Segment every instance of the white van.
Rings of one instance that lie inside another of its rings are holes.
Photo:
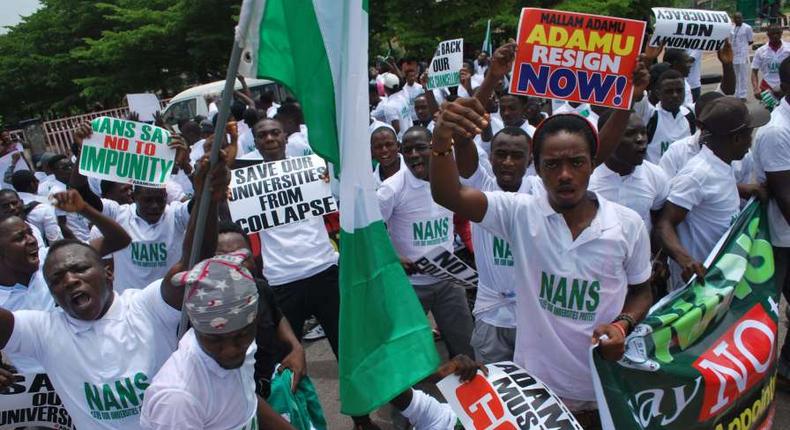
[[[207,96],[219,96],[224,89],[225,81],[222,80],[193,87],[181,92],[172,98],[164,109],[163,115],[166,122],[171,125],[176,126],[179,121],[192,119],[197,115],[208,117],[209,111]],[[287,97],[286,91],[278,84],[272,81],[261,79],[246,79],[247,85],[253,94],[255,100],[259,99],[263,92],[269,90],[274,93],[275,102],[279,103]],[[235,90],[239,90],[243,87],[240,82],[236,79],[235,86]]]

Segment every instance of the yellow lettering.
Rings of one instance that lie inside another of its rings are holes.
[[[567,49],[577,49],[585,51],[588,50],[585,35],[583,30],[579,29],[574,30],[569,39],[566,46]]]
[[[612,38],[613,34],[609,33],[602,34],[596,31],[592,31],[586,48],[590,51],[597,51],[601,50],[603,53],[607,54],[611,52]]]
[[[627,55],[631,53],[634,47],[634,36],[628,36],[625,41],[625,46],[622,46],[622,35],[619,34],[614,36],[613,41],[612,47],[614,54],[622,56]]]
[[[549,37],[547,45],[553,47],[565,47],[568,40],[568,32],[564,28],[558,27],[551,27],[549,31]]]
[[[527,44],[533,44],[546,45],[546,36],[545,29],[543,25],[536,25],[533,29],[526,41]]]

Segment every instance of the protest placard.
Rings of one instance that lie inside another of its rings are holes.
[[[437,385],[466,430],[514,430],[519,429],[542,430],[583,430],[569,410],[552,391],[540,381],[512,362],[500,362],[487,365],[488,377],[479,372],[472,380],[462,384],[457,376],[451,375],[439,382]]]
[[[450,281],[465,288],[477,288],[478,273],[452,252],[440,247],[432,249],[414,263],[421,273],[428,274],[438,278]]]
[[[723,46],[725,39],[729,38],[732,25],[728,13],[723,11],[698,10],[665,8],[653,8],[652,12],[655,19],[654,32],[650,40],[650,46],[658,46],[663,44],[667,48],[677,48],[710,51],[718,51]]]
[[[703,283],[694,281],[666,296],[652,307],[646,317],[627,338],[625,356],[619,362],[605,361],[597,350],[592,350],[590,358],[594,369],[593,378],[603,429],[608,430],[742,430],[770,429],[776,388],[777,352],[780,299],[774,276],[774,258],[767,225],[765,208],[753,201],[745,208],[706,262],[707,271]]]
[[[62,403],[47,375],[43,374],[14,374],[15,380],[8,388],[0,393],[0,430],[11,430],[21,428],[42,428],[64,430],[75,430],[72,420]]]
[[[93,132],[91,136],[83,141],[79,164],[79,172],[85,176],[140,186],[163,188],[172,171],[176,151],[167,146],[171,139],[170,132],[163,128],[143,123],[102,116],[92,120],[91,125]]]
[[[431,61],[428,71],[427,89],[435,89],[456,86],[460,84],[460,71],[463,65],[463,38],[442,41],[438,46]]]
[[[140,93],[138,94],[127,94],[126,97],[128,106],[130,112],[136,112],[139,116],[139,120],[145,122],[153,122],[155,113],[161,110],[161,105],[156,95],[149,93]]]
[[[321,178],[328,172],[324,161],[316,155],[294,158],[289,158],[277,161],[257,164],[232,170],[231,175],[231,195],[229,199],[229,206],[232,219],[247,233],[261,231],[328,214],[337,211],[337,206],[330,189],[330,185]]]
[[[510,92],[514,94],[556,99],[626,109],[630,109],[633,90],[633,74],[641,48],[645,26],[643,21],[532,8],[523,8],[521,14],[518,33],[518,49],[512,72]]]

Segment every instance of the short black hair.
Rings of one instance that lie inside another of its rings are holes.
[[[11,195],[15,196],[15,197],[19,198],[18,194],[15,190],[11,189],[0,189],[0,196]]]
[[[389,126],[379,126],[372,131],[370,135],[371,139],[371,144],[372,142],[372,138],[373,136],[382,132],[387,132],[391,134],[395,137],[396,141],[398,140],[397,135],[393,128]]]
[[[48,160],[47,165],[50,169],[54,168],[54,165],[58,162],[64,159],[67,159],[66,155],[62,154],[57,154],[53,156]]]
[[[500,135],[504,135],[516,137],[524,137],[526,138],[528,149],[532,144],[532,139],[526,131],[519,127],[507,126],[500,130],[492,137],[491,142],[491,152],[494,148],[494,143]]]
[[[106,180],[101,180],[100,185],[100,190],[103,196],[110,192],[116,187],[122,184],[117,182]]]
[[[56,251],[62,248],[73,245],[82,247],[88,249],[90,254],[95,258],[98,263],[103,265],[101,256],[97,250],[88,244],[77,239],[67,238],[69,239],[61,239],[56,241],[50,245],[47,256],[44,262],[45,267]]]
[[[667,48],[664,54],[663,61],[671,64],[675,64],[683,60],[689,56],[684,49],[677,48]]]
[[[533,136],[532,154],[535,164],[538,166],[543,144],[548,137],[563,131],[573,134],[577,134],[583,137],[588,145],[590,151],[591,159],[595,159],[598,144],[597,133],[587,119],[577,114],[558,114],[550,117],[544,120],[536,130]]]
[[[38,191],[31,188],[33,183],[36,179],[34,175],[31,171],[27,170],[22,170],[20,171],[14,172],[11,178],[11,183],[14,189],[21,192],[29,192],[34,194]]]
[[[248,236],[239,225],[230,221],[224,220],[223,221],[219,221],[217,226],[218,236],[224,234],[237,234],[241,235],[244,239],[248,247],[252,247]]]
[[[506,93],[500,97],[500,104],[502,101],[502,99],[508,98],[512,98],[518,101],[521,106],[524,107],[526,106],[529,100],[529,97],[525,96],[518,95],[514,94]]]
[[[295,101],[291,101],[282,104],[278,109],[275,118],[279,120],[282,118],[289,118],[301,125],[304,122],[302,109]]]
[[[670,69],[663,72],[658,78],[656,83],[659,89],[661,84],[666,80],[673,80],[677,79],[684,80],[683,75],[675,69]]]
[[[273,91],[271,90],[267,90],[263,91],[260,97],[260,101],[264,103],[273,103],[275,100],[275,96]]]
[[[790,85],[790,61],[790,57],[786,57],[781,63],[779,69],[779,74],[781,83],[784,83]]]
[[[230,110],[233,117],[236,121],[241,121],[244,117],[244,113],[247,107],[243,102],[234,99],[231,105]]]
[[[425,127],[417,125],[415,125],[406,130],[402,136],[403,136],[403,140],[405,140],[405,136],[410,133],[417,132],[423,133],[428,140],[430,141],[432,138],[432,132]]]

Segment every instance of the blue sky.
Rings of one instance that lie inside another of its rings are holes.
[[[6,33],[8,31],[3,27],[16,24],[21,21],[21,16],[27,16],[33,13],[40,5],[38,0],[2,0],[0,3],[0,34]]]

